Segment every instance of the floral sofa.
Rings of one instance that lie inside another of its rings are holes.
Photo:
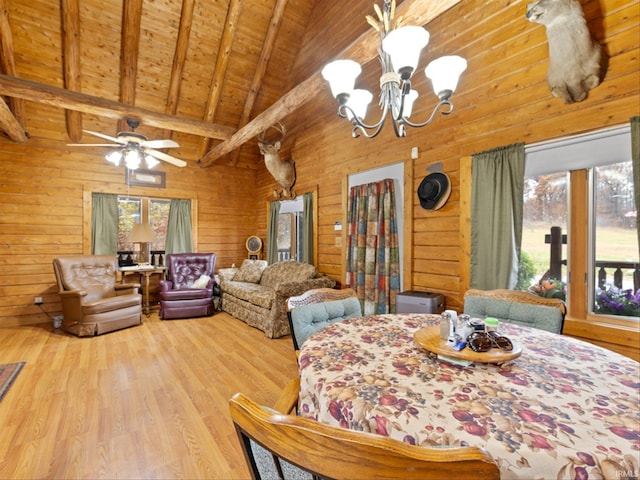
[[[289,297],[300,295],[310,289],[334,287],[336,282],[329,277],[319,274],[315,266],[305,263],[293,261],[280,262],[269,265],[263,260],[247,260],[238,268],[226,268],[218,270],[222,301],[222,310],[252,326],[261,329],[268,338],[278,338],[290,333],[286,304]]]

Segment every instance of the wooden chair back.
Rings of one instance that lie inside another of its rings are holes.
[[[293,308],[304,305],[339,300],[357,296],[354,290],[349,288],[345,289],[321,288],[309,290],[301,295],[290,297],[287,302],[287,311],[291,311]]]
[[[323,478],[338,479],[366,478],[416,480],[449,478],[459,480],[482,478],[486,480],[500,478],[499,470],[496,463],[485,451],[475,447],[433,448],[415,446],[387,437],[335,427],[304,418],[285,414],[260,406],[243,394],[237,393],[229,402],[231,416],[242,448],[253,479],[263,478],[259,467],[264,460],[255,457],[256,443],[263,448],[263,456],[272,456],[281,479],[293,465],[295,478],[300,478],[300,469]]]

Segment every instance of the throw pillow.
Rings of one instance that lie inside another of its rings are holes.
[[[240,268],[236,273],[233,279],[233,281],[241,282],[256,283],[260,281],[263,272],[266,267],[267,262],[258,260],[244,260]]]
[[[202,289],[206,288],[211,278],[210,276],[206,275],[201,275],[198,279],[194,281],[190,288],[198,289]]]

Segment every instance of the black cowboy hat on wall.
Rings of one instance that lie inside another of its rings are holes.
[[[451,192],[451,183],[448,176],[442,172],[434,172],[426,176],[422,181],[417,191],[421,206],[425,209],[430,210],[439,210],[447,201]]]

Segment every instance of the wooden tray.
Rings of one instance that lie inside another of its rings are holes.
[[[520,356],[522,352],[522,348],[518,342],[511,338],[510,339],[513,345],[513,351],[505,351],[497,348],[493,348],[487,352],[475,352],[466,346],[462,351],[457,351],[450,347],[447,340],[440,338],[440,326],[432,326],[420,329],[414,335],[414,341],[420,346],[434,353],[448,357],[467,361],[485,363],[502,363],[516,358]]]

